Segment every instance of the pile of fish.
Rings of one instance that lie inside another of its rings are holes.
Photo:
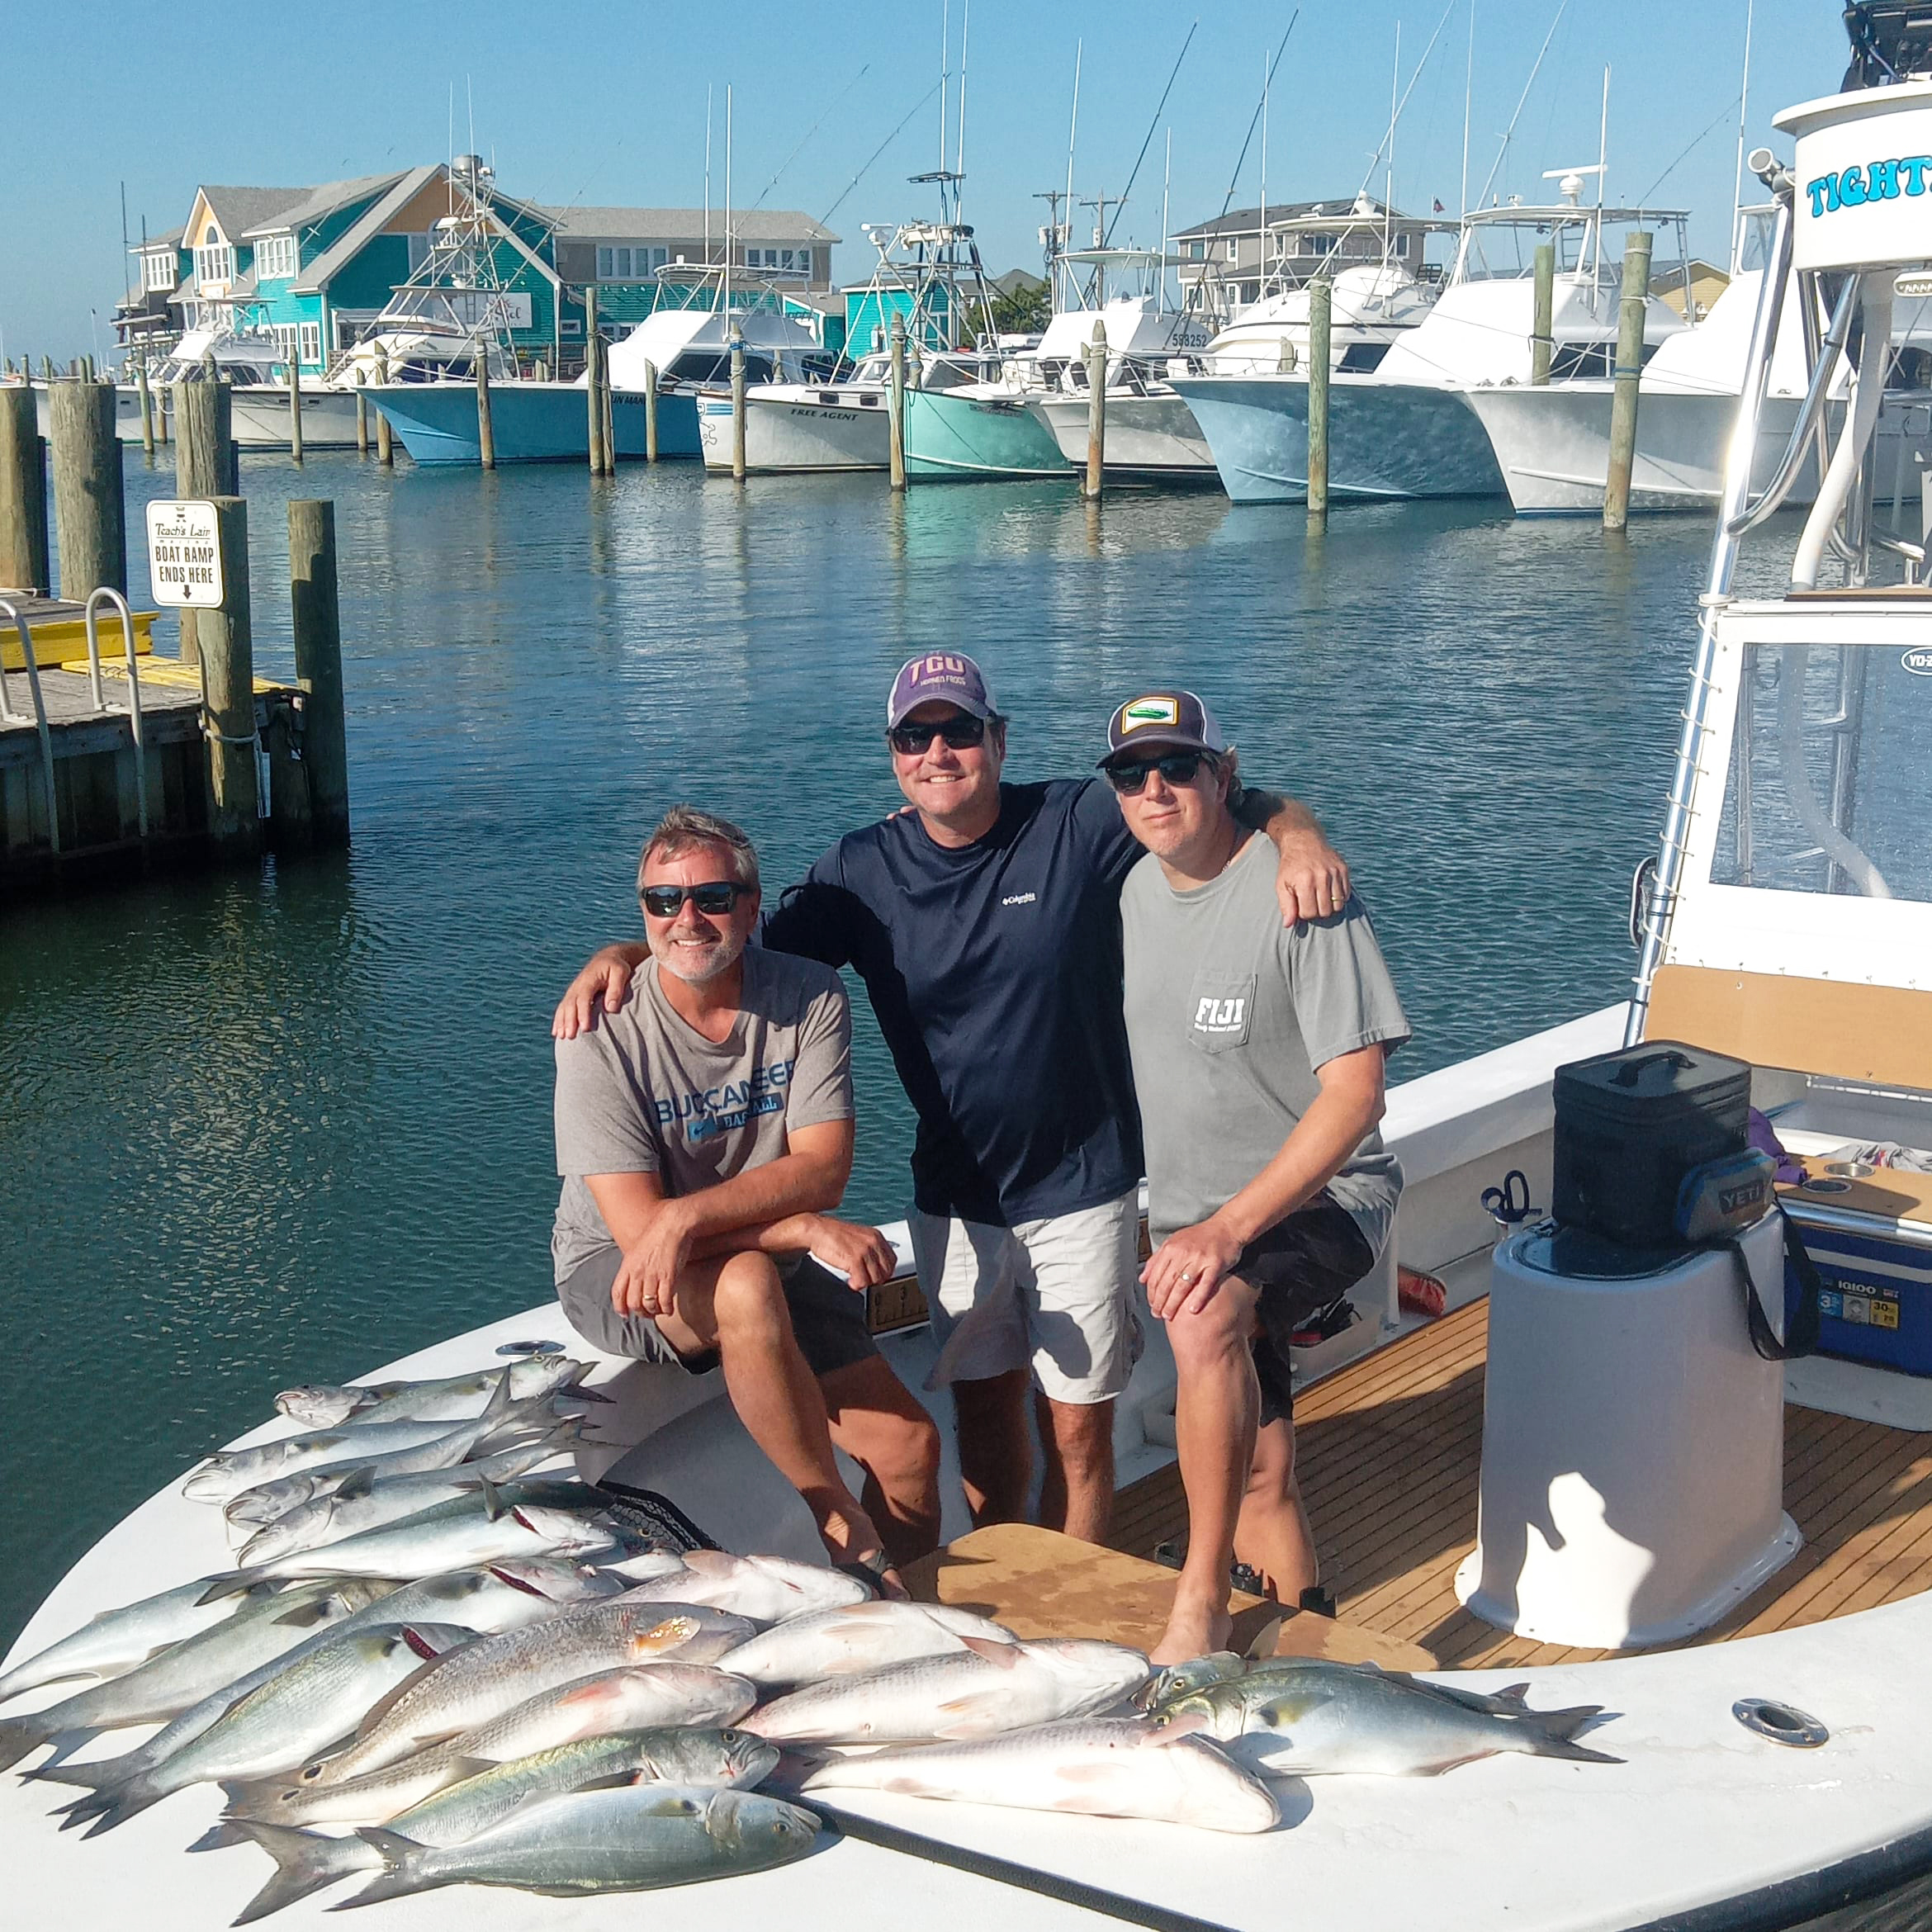
[[[1513,1690],[1488,1698],[1366,1669],[1219,1656],[1153,1676],[1139,1652],[1094,1641],[1022,1641],[1001,1625],[957,1608],[872,1598],[865,1585],[831,1568],[671,1545],[604,1489],[542,1470],[576,1437],[590,1403],[583,1364],[551,1356],[441,1381],[289,1390],[277,1406],[308,1430],[211,1459],[186,1479],[185,1495],[223,1507],[235,1566],[110,1612],[0,1676],[0,1707],[72,1680],[92,1680],[36,1708],[0,1716],[0,1769],[55,1744],[26,1778],[78,1788],[63,1825],[101,1833],[191,1785],[220,1785],[226,1810],[195,1849],[254,1844],[276,1868],[237,1925],[354,1878],[353,1906],[459,1882],[575,1896],[676,1884],[774,1867],[810,1853],[831,1807],[817,1795],[864,1788],[935,1798],[1266,1832],[1280,1821],[1268,1778],[1291,1773],[1430,1773],[1502,1750],[1614,1763],[1573,1740],[1596,1707],[1535,1714]],[[159,1726],[131,1750],[79,1760],[74,1734]]]

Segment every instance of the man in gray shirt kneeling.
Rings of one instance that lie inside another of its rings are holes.
[[[1391,1231],[1402,1176],[1375,1130],[1384,1110],[1384,1059],[1410,1032],[1365,910],[1352,895],[1338,912],[1283,929],[1275,903],[1272,855],[1229,811],[1236,760],[1210,709],[1195,694],[1172,688],[1142,693],[1113,713],[1103,765],[1128,828],[1147,850],[1122,888],[1125,1019],[1147,1162],[1153,1255],[1141,1274],[1153,1314],[1165,1323],[1177,1368],[1177,1442],[1190,1521],[1188,1551],[1156,1663],[1178,1663],[1226,1646],[1230,1563],[1237,1558],[1282,1603],[1319,1601],[1319,1564],[1295,1477],[1288,1338],[1372,1268]]]
[[[890,1277],[896,1257],[878,1230],[831,1218],[848,1181],[855,1146],[848,1000],[834,969],[746,945],[760,910],[756,857],[748,837],[728,822],[680,806],[664,817],[646,845],[637,878],[651,957],[633,978],[622,1006],[596,1029],[556,1043],[555,1134],[562,1187],[552,1244],[559,1298],[573,1328],[607,1352],[703,1371],[718,1365],[746,1429],[803,1498],[832,1558],[891,1586],[893,1568],[936,1543],[938,1437],[930,1419],[880,1355],[866,1324],[864,1289]],[[835,1440],[868,1470],[863,1504],[846,1489],[832,1454]]]

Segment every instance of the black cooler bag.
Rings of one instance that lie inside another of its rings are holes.
[[[1552,1212],[1556,1222],[1631,1248],[1664,1249],[1683,1245],[1673,1226],[1679,1189],[1687,1172],[1709,1162],[1742,1153],[1747,1146],[1750,1068],[1745,1063],[1679,1042],[1651,1041],[1558,1068],[1555,1074],[1555,1131]]]

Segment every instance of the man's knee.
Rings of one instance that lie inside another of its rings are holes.
[[[790,1323],[782,1281],[769,1257],[755,1251],[732,1255],[718,1271],[713,1300],[714,1318],[721,1347],[769,1342],[789,1331]]]
[[[936,1426],[923,1412],[916,1416],[877,1409],[844,1412],[840,1432],[850,1452],[865,1466],[889,1493],[903,1494],[930,1487],[936,1480],[940,1458],[940,1441]]]
[[[1054,1442],[1063,1465],[1069,1469],[1106,1467],[1111,1459],[1114,1401],[1110,1399],[1091,1404],[1071,1404],[1049,1399],[1045,1404]]]
[[[1168,1339],[1177,1367],[1183,1371],[1216,1369],[1237,1361],[1248,1351],[1252,1329],[1252,1301],[1246,1290],[1230,1287],[1215,1294],[1200,1310],[1170,1318],[1167,1324]]]

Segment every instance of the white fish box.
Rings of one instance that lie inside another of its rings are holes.
[[[1648,1274],[1601,1278],[1553,1272],[1549,1237],[1527,1233],[1500,1244],[1493,1261],[1478,1545],[1457,1572],[1456,1595],[1473,1613],[1494,1626],[1543,1642],[1608,1649],[1679,1641],[1716,1622],[1795,1554],[1802,1539],[1782,1507],[1783,1392],[1782,1366],[1760,1359],[1750,1344],[1740,1271],[1729,1252],[1693,1252]],[[1755,1280],[1782,1286],[1783,1259],[1778,1217],[1769,1216],[1744,1237]]]
[[[1796,137],[1794,265],[1800,271],[1908,266],[1932,260],[1932,81],[1912,81],[1893,86],[1855,92],[1789,107],[1773,116],[1773,126]]]

